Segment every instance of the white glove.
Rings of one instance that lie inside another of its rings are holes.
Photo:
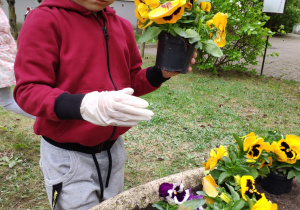
[[[130,127],[138,124],[139,121],[149,121],[154,114],[151,110],[145,109],[148,105],[148,102],[138,97],[132,96],[134,90],[131,88],[127,88],[117,91],[107,91],[99,92],[95,91],[85,95],[82,101],[80,109],[81,114],[84,120],[88,121],[96,125],[105,126],[117,126]]]

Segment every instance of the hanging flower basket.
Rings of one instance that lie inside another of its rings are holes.
[[[175,71],[183,74],[187,73],[193,54],[195,50],[195,44],[190,44],[188,40],[188,39],[182,37],[176,36],[172,36],[171,34],[165,33],[161,33],[158,37],[158,44],[156,62],[156,67],[160,68],[161,69],[173,72]]]
[[[263,189],[272,194],[277,195],[283,194],[285,193],[289,193],[291,189],[292,181],[294,179],[287,179],[287,176],[277,174],[273,173],[271,173],[261,180],[261,185]]]

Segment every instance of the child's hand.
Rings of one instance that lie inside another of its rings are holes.
[[[80,111],[83,119],[96,125],[105,126],[117,126],[130,127],[138,124],[139,121],[149,121],[154,114],[151,110],[144,109],[149,105],[147,101],[138,97],[132,96],[133,92],[133,88],[127,88],[117,91],[108,91],[98,92],[96,91],[86,94],[81,104]]]
[[[162,70],[162,76],[165,78],[169,78],[175,76],[179,74],[179,72],[173,72],[167,71],[162,69],[161,72]],[[197,56],[197,54],[196,49],[195,51],[192,58],[190,63],[191,65],[195,64],[195,61],[197,60],[195,60]],[[192,67],[190,65],[188,68],[188,72],[191,72],[192,71]]]

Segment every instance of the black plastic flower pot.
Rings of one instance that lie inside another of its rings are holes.
[[[278,195],[290,192],[292,183],[292,179],[287,179],[287,176],[271,173],[261,180],[261,185],[263,189],[272,194],[277,195]]]
[[[172,36],[171,34],[165,33],[161,33],[158,37],[158,42],[156,62],[156,67],[160,68],[161,69],[173,72],[179,72],[183,74],[187,73],[195,48],[195,44],[190,44],[188,40],[182,37],[176,36]]]

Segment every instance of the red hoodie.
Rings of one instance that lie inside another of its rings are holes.
[[[134,88],[134,96],[140,96],[155,90],[164,81],[159,70],[152,67],[145,69],[141,69],[142,61],[136,43],[132,26],[130,22],[116,15],[114,10],[108,7],[98,15],[98,19],[89,11],[83,7],[69,0],[44,0],[40,6],[29,13],[23,26],[18,39],[18,51],[15,64],[15,72],[17,83],[13,93],[16,101],[23,110],[37,117],[34,127],[35,133],[49,138],[58,142],[66,142],[79,143],[86,146],[93,146],[110,139],[115,139],[120,135],[126,132],[129,128],[109,126],[105,127],[97,126],[83,120],[80,114],[80,104],[84,94],[94,91],[107,91],[118,90],[128,87]],[[108,36],[105,38],[103,29],[106,24]]]

